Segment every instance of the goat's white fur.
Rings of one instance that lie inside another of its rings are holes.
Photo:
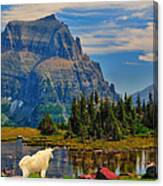
[[[32,173],[41,173],[41,177],[44,178],[46,176],[46,172],[48,168],[49,164],[49,160],[52,159],[53,159],[53,153],[52,153],[55,148],[51,149],[53,148],[49,148],[47,149],[38,151],[37,153],[31,156],[28,155],[23,157],[20,161],[19,163],[19,167],[20,167],[23,173],[23,177],[27,177]]]

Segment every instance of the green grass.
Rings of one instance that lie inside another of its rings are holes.
[[[120,176],[119,180],[123,180],[126,181],[124,180],[135,181],[154,181],[158,179],[144,179],[140,177],[136,177],[135,175],[135,177],[127,176]]]
[[[71,176],[65,176],[62,178],[67,179],[75,179]]]
[[[40,174],[38,173],[34,173],[30,174],[31,175],[27,178],[41,178]]]
[[[126,176],[120,176],[118,180],[122,180],[126,181],[124,180],[135,181],[154,181],[158,179],[143,179],[140,177],[138,177],[134,176],[136,177]],[[27,178],[41,178],[41,177],[39,173],[33,173]],[[64,176],[63,179],[75,179],[71,176]]]
[[[2,138],[1,136],[2,142],[7,141],[15,141],[18,135],[22,135],[24,138],[24,142],[25,142],[30,146],[44,146],[42,147],[49,146],[65,146],[69,149],[73,151],[83,150],[84,149],[88,151],[97,150],[99,149],[106,150],[110,151],[115,150],[119,151],[122,150],[143,149],[153,148],[157,147],[156,140],[157,139],[151,136],[144,137],[146,136],[138,136],[134,137],[130,136],[125,139],[118,141],[97,140],[85,140],[84,143],[80,141],[81,140],[77,138],[69,139],[64,139],[64,134],[65,136],[66,131],[62,130],[59,131],[58,134],[51,136],[45,136],[40,134],[39,130],[31,128],[11,128],[7,127],[9,128],[2,128]]]

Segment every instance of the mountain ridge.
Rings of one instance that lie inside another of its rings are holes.
[[[54,14],[34,21],[12,21],[8,23],[2,35],[2,99],[8,99],[8,106],[4,105],[2,106],[2,110],[6,115],[8,117],[18,124],[29,125],[36,127],[44,112],[52,112],[52,107],[59,109],[63,108],[64,111],[61,111],[60,116],[66,110],[62,107],[67,107],[67,114],[69,111],[71,102],[74,97],[79,97],[82,93],[87,97],[94,91],[98,91],[100,97],[102,98],[106,96],[110,97],[111,99],[118,100],[119,96],[116,92],[113,84],[109,85],[109,83],[105,80],[99,63],[90,60],[89,56],[83,53],[81,43],[79,37],[73,38],[68,28],[69,27],[55,18]],[[51,105],[48,108],[47,105]]]
[[[152,84],[148,86],[143,89],[138,91],[133,94],[132,93],[133,103],[136,104],[138,94],[140,97],[140,99],[143,104],[143,100],[144,101],[147,103],[149,100],[149,93],[152,93],[152,96],[154,96],[154,85]]]
[[[41,55],[44,59],[53,56],[57,56],[73,60],[78,60],[80,59],[82,54],[80,42],[80,40],[77,36],[76,40],[73,38],[68,28],[68,26],[56,19],[55,16],[51,15],[40,19],[32,21],[12,21],[8,23],[5,29],[2,33],[2,52],[5,52],[9,50],[20,51],[25,50]]]

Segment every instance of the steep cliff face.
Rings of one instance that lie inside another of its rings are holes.
[[[42,58],[48,58],[54,56],[61,57],[70,60],[77,60],[81,58],[82,52],[80,44],[80,39],[78,38],[74,39],[71,34],[68,28],[68,26],[63,23],[59,22],[55,17],[54,15],[51,15],[44,18],[39,19],[35,21],[27,21],[29,22],[21,21],[13,21],[8,23],[3,33],[2,34],[2,52],[8,51],[9,50],[13,50],[18,52],[23,50],[24,51],[28,51],[42,56]]]
[[[114,89],[114,85],[109,86],[108,82],[105,81],[99,64],[90,60],[88,56],[83,55],[81,44],[79,38],[74,39],[71,34],[67,26],[56,19],[54,15],[53,15],[33,21],[26,22],[22,21],[13,21],[8,23],[2,35],[2,99],[7,99],[9,107],[2,107],[2,111],[11,119],[18,124],[22,124],[36,126],[39,120],[42,111],[38,110],[44,106],[54,104],[53,106],[57,104],[62,106],[62,115],[66,116],[67,112],[64,107],[71,104],[73,97],[78,97],[82,93],[87,96],[93,91],[97,90],[100,96],[101,97],[108,96],[115,99],[118,99],[118,95]],[[38,113],[39,117],[35,115]]]

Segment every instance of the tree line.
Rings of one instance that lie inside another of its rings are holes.
[[[87,139],[96,139],[119,140],[125,137],[131,135],[139,135],[144,134],[146,135],[150,133],[155,129],[157,121],[157,113],[156,108],[157,108],[155,104],[151,93],[149,95],[149,100],[146,104],[145,99],[142,104],[139,94],[137,97],[136,105],[133,104],[132,96],[127,96],[126,92],[124,98],[120,98],[117,102],[112,101],[107,97],[100,99],[98,94],[95,90],[87,99],[83,94],[79,99],[74,98],[72,104],[72,108],[71,115],[68,122],[68,128],[69,134],[72,134],[77,137],[81,137],[82,140]]]

